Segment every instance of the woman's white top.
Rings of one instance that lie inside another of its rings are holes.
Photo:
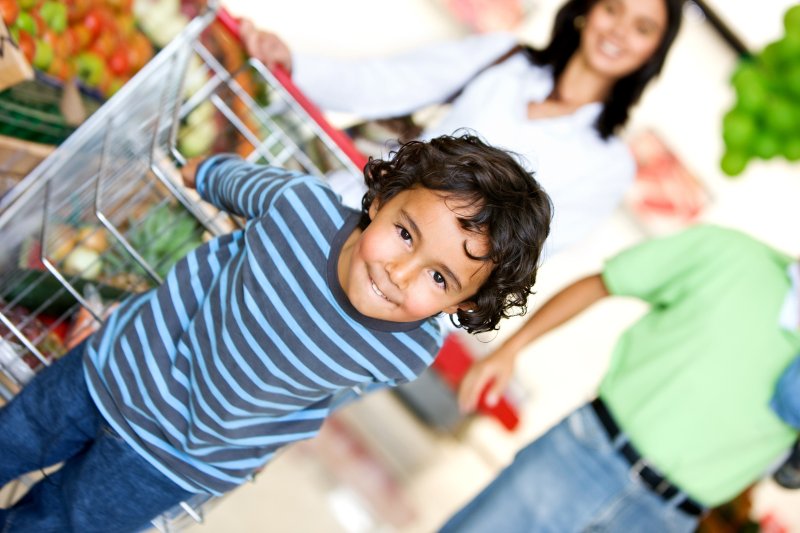
[[[602,110],[600,102],[585,105],[569,115],[543,119],[528,119],[527,103],[544,101],[554,87],[551,70],[534,65],[522,54],[518,54],[475,75],[517,44],[516,38],[506,34],[486,34],[416,50],[394,57],[351,60],[312,57],[298,54],[294,58],[294,80],[310,99],[325,110],[347,112],[367,119],[392,117],[407,114],[429,105],[443,102],[469,82],[442,120],[424,131],[421,138],[428,139],[467,127],[490,144],[519,154],[551,197],[555,214],[546,252],[551,255],[585,236],[614,210],[633,181],[635,173],[635,163],[626,145],[615,135],[604,141],[593,126]],[[355,187],[355,178],[347,187]]]

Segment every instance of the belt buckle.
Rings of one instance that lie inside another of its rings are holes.
[[[644,458],[640,457],[631,467],[629,470],[629,476],[632,481],[638,481],[637,480],[643,481],[641,477],[641,473],[648,465]]]
[[[665,477],[650,466],[644,458],[640,457],[631,467],[629,471],[629,476],[632,481],[636,481],[637,479],[658,495],[663,497],[672,485]],[[657,485],[651,486],[647,483],[642,475],[642,473],[645,468],[651,468],[656,475],[661,478]],[[679,490],[676,496],[681,494]]]

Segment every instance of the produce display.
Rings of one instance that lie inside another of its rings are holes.
[[[17,250],[4,250],[17,258],[0,273],[0,312],[49,360],[61,356],[100,326],[94,315],[105,316],[115,304],[133,293],[143,291],[155,286],[156,282],[102,225],[76,219],[63,221],[48,229],[44,247],[37,231],[24,239]],[[119,229],[129,243],[162,279],[178,260],[203,242],[204,229],[195,217],[174,201],[162,201],[158,203],[147,202],[131,208],[129,218]],[[28,381],[41,363],[14,334],[9,328],[0,325],[0,387],[15,389]],[[91,312],[82,306],[69,290],[46,268],[43,259],[50,263],[69,284],[89,305]],[[16,383],[3,382],[3,373],[11,376]]]
[[[65,82],[76,75],[84,86],[96,89],[104,96],[109,96],[117,90],[153,56],[153,47],[149,40],[136,28],[133,12],[133,0],[68,0],[64,1],[46,0],[0,0],[0,10],[13,38],[17,40],[25,56],[35,68]]]
[[[767,45],[756,57],[742,59],[731,79],[737,98],[735,106],[724,115],[722,127],[725,152],[721,160],[721,169],[729,176],[737,176],[743,172],[751,159],[757,158],[765,160],[780,156],[791,162],[800,160],[800,5],[795,5],[785,12],[784,20],[785,35],[780,39]]]
[[[18,307],[9,307],[0,299],[0,307],[7,318],[17,325],[23,335],[49,360],[64,354],[65,346],[61,337],[56,333],[56,329],[49,327],[36,318],[28,316],[26,311]],[[19,384],[24,385],[33,378],[35,372],[42,364],[2,322],[0,322],[0,363]]]

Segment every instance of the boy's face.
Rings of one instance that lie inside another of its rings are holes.
[[[485,235],[468,232],[461,227],[457,219],[459,204],[457,200],[446,200],[443,195],[425,188],[414,188],[401,192],[379,207],[376,200],[369,210],[371,221],[365,231],[356,230],[345,243],[338,262],[339,280],[352,305],[360,312],[369,317],[397,322],[410,322],[426,318],[441,312],[454,313],[458,308],[469,309],[472,305],[469,301],[491,274],[491,263],[471,259],[465,251],[477,257],[488,253],[488,241]]]

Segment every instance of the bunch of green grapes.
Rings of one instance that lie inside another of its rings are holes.
[[[730,80],[736,91],[737,100],[733,108],[723,118],[723,137],[726,149],[721,161],[721,168],[728,176],[736,176],[743,172],[751,158],[770,159],[781,155],[790,161],[800,160],[800,3],[788,9],[784,16],[785,35],[780,39],[766,46],[756,57],[742,59]]]

